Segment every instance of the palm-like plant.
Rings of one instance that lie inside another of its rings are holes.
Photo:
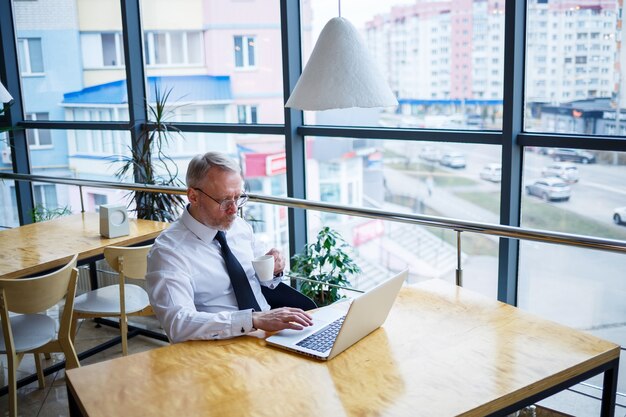
[[[320,230],[314,243],[307,244],[302,251],[291,258],[290,270],[293,276],[307,278],[314,281],[301,281],[300,291],[315,301],[318,306],[328,305],[342,298],[339,287],[350,287],[349,276],[360,272],[360,268],[345,250],[348,246],[339,233],[329,227],[325,227]]]
[[[171,139],[185,139],[180,130],[170,125],[168,121],[173,117],[175,108],[166,106],[171,93],[171,88],[162,92],[159,87],[155,85],[155,104],[147,106],[153,122],[145,125],[139,140],[138,148],[130,147],[131,156],[122,156],[123,165],[115,174],[117,178],[122,179],[135,172],[142,178],[144,184],[163,186],[184,186],[183,182],[178,179],[178,168],[174,161],[164,152]],[[175,194],[141,191],[134,191],[135,211],[138,218],[143,219],[171,222],[177,219],[181,210],[186,205],[182,196]]]

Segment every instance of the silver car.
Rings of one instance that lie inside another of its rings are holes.
[[[544,178],[536,180],[535,182],[526,186],[527,194],[537,196],[547,201],[553,201],[560,200],[565,201],[569,200],[571,193],[571,188],[566,182],[558,178],[553,177],[549,178]]]
[[[542,170],[542,177],[557,177],[567,182],[573,183],[579,181],[579,172],[578,168],[575,164],[567,162],[556,162],[546,166]]]

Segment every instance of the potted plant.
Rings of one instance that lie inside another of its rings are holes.
[[[172,90],[168,88],[163,92],[155,85],[155,106],[149,105],[148,109],[152,119],[152,123],[146,124],[139,139],[140,146],[136,148],[130,147],[131,156],[122,156],[123,165],[115,174],[119,180],[137,171],[145,184],[163,186],[184,186],[183,182],[178,179],[178,169],[172,158],[167,155],[165,148],[173,138],[184,139],[180,130],[170,125],[167,121],[174,115],[174,108],[168,107],[167,102]],[[134,191],[135,211],[138,218],[143,219],[171,222],[177,219],[185,204],[183,197],[176,194],[158,193],[143,191]]]
[[[328,305],[342,298],[339,287],[350,287],[349,276],[360,272],[360,268],[351,257],[347,251],[348,245],[338,232],[329,227],[324,227],[319,232],[315,242],[305,245],[302,251],[291,258],[291,275],[312,280],[308,281],[302,280],[299,290],[305,295],[314,300],[318,306]]]

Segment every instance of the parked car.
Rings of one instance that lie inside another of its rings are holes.
[[[569,161],[581,163],[586,164],[590,163],[594,163],[596,158],[593,154],[588,151],[579,149],[575,149],[557,148],[551,155],[555,161]]]
[[[489,163],[483,167],[479,174],[481,179],[482,179],[494,182],[501,182],[502,167],[500,163]]]
[[[613,219],[614,223],[618,225],[622,224],[626,225],[626,206],[622,207],[619,207],[614,210]]]
[[[577,166],[571,163],[567,162],[556,162],[547,166],[542,169],[542,177],[556,177],[571,183],[579,181],[579,171]]]
[[[571,188],[566,182],[558,178],[552,177],[550,178],[545,178],[539,179],[528,185],[526,187],[527,194],[537,196],[547,201],[561,200],[565,201],[569,200],[571,193]]]
[[[461,168],[465,168],[466,164],[466,160],[464,154],[457,152],[451,152],[447,153],[444,153],[439,161],[440,165],[449,167],[457,169]]]
[[[422,148],[421,149],[419,153],[419,158],[431,162],[435,162],[439,161],[441,155],[440,154],[439,150],[434,147],[430,146],[426,146]]]

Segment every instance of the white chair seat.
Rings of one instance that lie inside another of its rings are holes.
[[[26,352],[42,346],[55,338],[56,334],[56,323],[54,319],[45,315],[39,314],[27,314],[10,317],[11,326],[16,353]],[[0,338],[0,353],[6,353],[6,347],[4,338]],[[2,328],[0,323],[0,330]]]
[[[76,297],[74,305],[74,312],[94,314],[101,314],[106,317],[107,314],[116,315],[120,315],[120,292],[119,285],[110,285],[89,292]],[[125,307],[127,314],[140,311],[149,306],[149,299],[145,290],[137,285],[127,284],[124,286],[125,292]]]

